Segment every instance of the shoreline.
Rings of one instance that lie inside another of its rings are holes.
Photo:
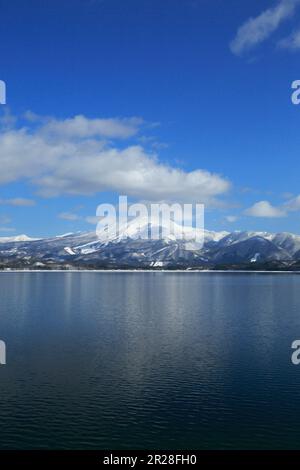
[[[293,271],[277,270],[273,271],[261,270],[165,270],[135,269],[125,270],[127,269],[101,269],[97,270],[85,269],[78,270],[74,269],[67,270],[51,269],[39,269],[41,270],[33,269],[9,269],[5,270],[0,270],[0,274],[23,273],[65,273],[63,274],[72,273],[168,273],[166,274],[175,273],[199,273],[211,274],[215,273],[246,274],[300,274],[300,271]]]

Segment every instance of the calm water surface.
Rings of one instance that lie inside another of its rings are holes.
[[[7,342],[7,365],[0,367],[0,449],[60,448],[73,449],[131,449],[300,448],[300,366],[293,366],[290,361],[292,340],[300,338],[300,276],[291,274],[146,273],[4,273],[0,274],[0,338]]]

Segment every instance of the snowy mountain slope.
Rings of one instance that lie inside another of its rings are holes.
[[[0,267],[24,267],[45,266],[108,267],[114,268],[125,267],[137,268],[162,267],[192,268],[196,267],[209,268],[220,266],[257,265],[265,263],[280,263],[289,266],[300,260],[300,236],[288,233],[246,232],[219,232],[205,231],[203,245],[194,240],[196,232],[194,228],[188,227],[184,228],[181,235],[181,227],[173,222],[171,234],[163,232],[165,228],[155,220],[150,221],[139,218],[122,227],[117,235],[112,230],[102,229],[97,236],[95,232],[86,232],[70,233],[55,237],[42,239],[31,239],[25,236],[2,238],[0,245]],[[159,239],[146,239],[151,230],[161,235]]]
[[[31,238],[24,234],[13,237],[0,237],[0,243],[20,242],[24,242],[38,240],[37,238]]]
[[[216,263],[229,264],[273,261],[286,260],[292,260],[292,255],[286,250],[275,244],[267,238],[260,236],[253,235],[248,238],[243,237],[241,241],[232,243],[231,245],[226,244],[225,246],[218,247],[212,255],[211,260]]]
[[[169,224],[163,223],[157,218],[138,217],[123,225],[119,228],[117,236],[112,227],[108,228],[105,227],[97,232],[98,240],[106,243],[110,242],[114,242],[116,243],[128,239],[149,239],[153,233],[158,239],[158,235],[161,234],[161,239],[173,241],[181,239],[187,241],[194,240],[197,234],[201,239],[202,231],[196,228],[186,226],[182,226],[171,220]],[[212,232],[204,231],[204,237],[212,241],[217,241],[229,233],[227,232]]]

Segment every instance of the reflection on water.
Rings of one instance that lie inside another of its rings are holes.
[[[300,277],[296,275],[192,273],[47,273],[0,273],[0,337],[7,343],[7,366],[0,366],[0,421],[2,429],[0,448],[103,448],[193,449],[216,448],[300,448],[300,369],[291,364],[291,342],[300,337]]]

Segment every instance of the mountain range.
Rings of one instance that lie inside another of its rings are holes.
[[[295,271],[300,270],[300,235],[288,233],[251,232],[247,231],[223,232],[204,231],[204,244],[193,241],[196,229],[190,228],[184,229],[183,236],[179,237],[178,232],[181,228],[174,223],[172,233],[155,240],[146,238],[153,229],[161,233],[164,228],[154,223],[139,219],[135,219],[122,228],[116,236],[111,230],[104,229],[98,233],[94,232],[84,232],[70,233],[50,238],[37,238],[33,239],[23,235],[16,237],[0,237],[0,269],[187,269],[214,270],[218,269],[249,270],[288,270]]]

